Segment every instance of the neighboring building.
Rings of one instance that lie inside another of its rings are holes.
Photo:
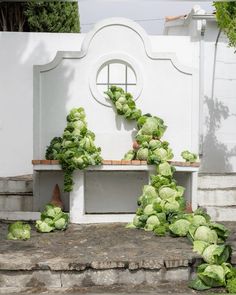
[[[201,171],[205,173],[229,173],[236,172],[236,71],[236,56],[233,48],[229,48],[227,37],[218,29],[215,14],[206,14],[198,7],[194,7],[189,16],[182,16],[175,19],[166,21],[164,32],[165,35],[191,36],[193,42],[195,42],[199,48],[199,73],[200,81],[199,85],[200,89],[199,93],[200,97],[200,153],[202,157],[202,164]]]
[[[199,150],[201,157],[201,166],[199,182],[199,195],[202,196],[202,203],[212,206],[228,206],[230,215],[235,214],[232,206],[236,205],[236,133],[236,59],[235,48],[228,48],[228,39],[219,29],[217,25],[215,14],[207,14],[196,5],[187,16],[182,16],[175,18],[167,17],[165,23],[164,34],[170,36],[191,36],[192,42],[196,43],[196,49],[199,55],[199,88],[200,116],[199,120],[200,140],[200,145]],[[222,214],[223,211],[220,213],[214,208],[215,213]]]

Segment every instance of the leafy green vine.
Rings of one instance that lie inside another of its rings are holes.
[[[214,2],[214,4],[216,11],[216,17],[218,25],[224,32],[227,36],[229,40],[229,46],[234,47],[236,47],[236,2],[234,1],[229,1],[225,2]]]
[[[101,164],[102,159],[100,153],[101,149],[96,147],[94,142],[95,138],[95,134],[89,130],[88,130],[87,126],[85,113],[83,108],[73,108],[67,117],[67,125],[61,137],[55,137],[51,140],[50,144],[47,148],[45,158],[51,160],[58,160],[64,172],[64,191],[68,192],[72,191],[73,187],[73,174],[74,170],[79,169],[84,169],[90,165],[96,165]]]
[[[128,119],[136,121],[138,130],[132,150],[127,153],[124,158],[128,160],[136,159],[145,160],[150,164],[156,164],[156,174],[150,176],[151,181],[150,185],[144,185],[142,194],[138,199],[138,206],[134,220],[126,227],[131,228],[143,229],[147,231],[152,231],[158,236],[164,236],[167,234],[174,236],[187,237],[193,244],[193,251],[197,252],[203,259],[205,263],[198,266],[196,278],[189,283],[189,287],[198,290],[205,290],[214,287],[226,287],[227,291],[232,293],[236,293],[236,271],[229,262],[231,253],[231,247],[225,243],[229,233],[228,229],[223,225],[218,223],[212,222],[210,216],[203,210],[199,208],[192,213],[187,213],[184,197],[184,188],[178,185],[173,176],[174,168],[168,161],[173,158],[173,154],[167,142],[160,140],[166,129],[163,119],[147,114],[143,115],[139,108],[138,110],[131,94],[125,93],[123,89],[112,85],[106,93],[116,108],[118,114],[123,116]],[[196,155],[188,152],[184,150],[183,157],[188,161],[192,161],[196,160]]]

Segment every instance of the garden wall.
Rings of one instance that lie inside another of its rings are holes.
[[[165,34],[169,36],[190,36],[199,47],[199,69],[200,83],[199,82],[200,119],[200,144],[199,151],[201,155],[201,166],[198,181],[198,202],[200,206],[206,207],[208,211],[214,219],[221,220],[235,220],[236,212],[236,148],[236,91],[236,56],[234,48],[228,47],[228,40],[222,31],[220,33],[214,14],[206,14],[199,6],[195,6],[187,17],[165,23]]]
[[[205,15],[205,13],[199,6],[195,6],[189,15],[185,19],[181,18],[166,23],[164,33],[168,36],[190,36],[192,41],[198,46],[199,50],[199,69],[200,81],[199,85],[200,91],[200,100],[202,100],[200,107],[200,147],[199,151],[201,155],[201,172],[206,174],[210,173],[227,174],[236,172],[236,130],[235,128],[236,122],[236,58],[235,49],[228,46],[228,40],[226,36],[223,32],[219,33],[215,15],[211,14]]]
[[[55,57],[57,50],[79,50],[84,36],[83,34],[24,33],[6,32],[0,32],[0,126],[0,140],[1,144],[0,153],[0,177],[4,177],[27,174],[32,174],[32,166],[31,162],[33,155],[33,64],[44,64],[49,62]]]
[[[0,132],[1,142],[0,165],[0,177],[12,176],[32,173],[32,168],[31,161],[33,157],[33,65],[38,65],[47,63],[53,60],[57,51],[79,51],[84,38],[84,34],[58,34],[36,33],[16,33],[0,32],[0,79],[1,83],[0,98]],[[156,52],[170,52],[175,53],[181,64],[188,67],[197,67],[197,61],[192,57],[196,55],[196,48],[189,37],[165,36],[149,36],[151,43],[152,50]],[[168,77],[166,77],[165,84],[166,90],[172,87],[168,81]],[[65,79],[70,79],[69,72],[65,74]],[[167,125],[172,126],[176,123],[168,121]],[[170,112],[173,112],[171,105]],[[158,115],[158,108],[155,113]],[[157,93],[153,93],[154,98]]]

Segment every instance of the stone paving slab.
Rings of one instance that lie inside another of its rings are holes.
[[[145,294],[154,295],[158,294],[159,295],[169,294],[180,295],[190,295],[199,294],[206,295],[227,293],[224,289],[220,288],[216,288],[209,291],[201,292],[190,289],[187,286],[188,281],[182,281],[174,284],[166,283],[161,283],[157,286],[151,286],[143,285],[135,286],[131,285],[127,286],[117,286],[119,285],[108,287],[98,286],[89,288],[85,287],[80,288],[76,287],[72,288],[53,288],[49,290],[44,288],[24,288],[20,290],[16,288],[0,288],[0,295],[8,295],[12,294],[23,295],[33,294],[38,295],[63,295],[61,294],[74,295],[88,294],[91,295],[109,295],[113,294],[120,295],[134,295],[138,294],[140,295]]]
[[[187,238],[157,237],[153,233],[135,229],[126,229],[123,224],[69,225],[69,228],[63,232],[44,233],[44,234],[36,232],[32,224],[32,232],[31,239],[27,241],[10,241],[6,240],[7,230],[8,223],[0,222],[0,270],[78,270],[83,270],[88,268],[95,269],[106,269],[123,268],[131,270],[145,269],[156,270],[163,268],[168,268],[185,267],[193,263],[200,257],[195,253],[193,253],[191,244]],[[233,252],[232,262],[236,265],[236,223],[225,223],[231,230],[231,235],[228,242],[233,246]]]
[[[151,232],[133,229],[126,229],[123,224],[70,225],[66,231],[41,234],[32,229],[31,239],[27,241],[6,241],[8,223],[0,222],[0,294],[8,293],[13,287],[20,290],[26,288],[40,290],[40,289],[61,290],[66,288],[73,291],[79,288],[93,288],[105,288],[108,293],[115,286],[141,286],[145,292],[152,286],[156,291],[164,283],[174,287],[184,281],[182,289],[176,289],[174,293],[186,293],[191,294],[192,290],[187,289],[187,281],[192,277],[195,267],[200,261],[199,256],[192,252],[192,244],[185,238],[157,237]],[[234,253],[232,259],[233,263],[236,264],[236,230],[235,223],[226,223],[231,230],[231,235],[229,241],[233,246]]]
[[[192,252],[192,247],[190,242],[185,238],[157,237],[152,233],[134,229],[125,229],[124,224],[120,224],[70,225],[66,231],[40,234],[33,229],[31,239],[27,241],[8,241],[5,239],[7,232],[7,224],[1,223],[0,228],[0,270],[56,270],[83,270],[88,268],[95,269],[106,269],[123,268],[133,270],[144,269],[157,270],[163,267],[172,268],[187,266],[195,260],[198,256]]]

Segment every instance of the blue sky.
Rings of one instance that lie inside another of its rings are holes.
[[[84,33],[88,32],[96,22],[105,18],[114,17],[125,17],[137,21],[146,30],[148,34],[163,34],[164,17],[172,15],[180,15],[189,13],[191,9],[194,5],[200,5],[205,11],[210,13],[213,12],[212,2],[204,1],[177,1],[131,0],[78,0],[79,4],[81,27],[81,32]]]

